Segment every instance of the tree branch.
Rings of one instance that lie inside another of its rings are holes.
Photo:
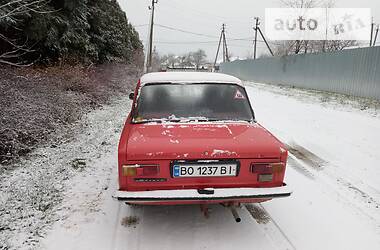
[[[31,63],[27,64],[19,63],[14,63],[4,60],[0,59],[0,64],[5,64],[18,67],[27,67],[32,66],[35,62],[35,61]]]
[[[14,8],[4,15],[2,16],[0,16],[0,20],[4,18],[13,16],[14,15],[27,14],[31,9],[35,11],[45,6],[51,0],[36,0],[28,3],[20,4],[18,7]],[[17,0],[12,3],[14,4],[22,2],[22,1]],[[43,3],[45,4],[41,5],[39,4]],[[0,10],[2,9],[0,6]],[[29,7],[32,6],[32,8]]]

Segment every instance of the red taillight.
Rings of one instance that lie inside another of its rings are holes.
[[[282,163],[272,163],[268,164],[264,163],[257,163],[259,164],[253,163],[251,166],[251,172],[255,174],[257,174],[257,180],[260,182],[269,182],[273,181],[273,174],[278,173],[280,173],[284,171],[285,165]]]
[[[273,173],[273,169],[271,165],[269,164],[252,164],[251,167],[251,171],[252,173],[261,174],[271,174]]]
[[[157,175],[159,172],[159,167],[158,165],[156,166],[143,166],[143,175],[146,176]]]
[[[251,166],[251,171],[252,173],[263,174],[267,174],[278,173],[283,171],[285,166],[283,163],[253,163]]]

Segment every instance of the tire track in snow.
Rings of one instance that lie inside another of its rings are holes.
[[[256,221],[259,224],[265,224],[269,223],[270,219],[270,217],[266,210],[255,204],[246,204],[245,207],[247,210]]]
[[[301,163],[299,162],[300,160],[295,157],[295,156],[290,153],[289,154],[288,163],[290,167],[291,167],[301,174],[308,178],[313,180],[315,179],[315,175]]]
[[[313,180],[321,186],[321,188],[328,189],[328,193],[332,196],[335,196],[339,201],[349,205],[376,224],[379,229],[380,227],[380,215],[377,219],[367,210],[377,210],[380,214],[380,203],[375,199],[350,182],[340,177],[335,176],[325,171],[320,171],[323,170],[319,166],[327,167],[328,166],[334,166],[330,163],[329,163],[310,151],[306,150],[301,146],[296,146],[297,150],[288,145],[289,152],[289,166],[291,167],[304,176]],[[359,199],[361,204],[356,204]],[[292,152],[296,152],[295,156]]]
[[[285,249],[290,250],[288,249],[296,250],[295,246],[290,239],[281,228],[278,223],[274,220],[263,206],[259,203],[260,204],[246,204],[244,205],[247,210],[254,220],[262,227],[263,231],[272,241],[275,244],[281,249]]]
[[[290,144],[286,144],[287,147],[290,153],[296,158],[305,162],[309,166],[317,170],[321,170],[329,163],[312,152],[301,146],[293,142]]]
[[[374,198],[351,183],[347,181],[342,178],[337,178],[337,182],[344,186],[352,192],[353,192],[358,196],[359,196],[367,201],[368,204],[374,204],[374,206],[378,209],[380,214],[380,202],[378,201]]]
[[[309,162],[314,162],[312,167],[311,168],[315,169],[316,164],[314,164],[316,160],[320,163],[324,162],[323,163],[325,167],[327,164],[332,165],[316,155],[310,151],[309,151],[305,149],[307,153],[306,154],[302,154],[302,159],[300,159],[295,155],[291,153],[289,153],[290,157],[289,160],[291,168],[292,167],[296,170],[300,172],[307,177],[310,177],[311,179],[315,179],[315,175],[309,170],[310,168]],[[349,190],[357,195],[358,195],[367,200],[368,203],[373,203],[378,207],[380,207],[380,203],[375,200],[375,199],[365,192],[351,183],[351,182],[344,180],[343,178],[330,176],[334,179],[340,184],[344,186]],[[305,160],[305,157],[308,155],[315,159],[309,159]],[[302,148],[304,147],[298,146],[298,148]],[[326,176],[329,176],[327,173]]]
[[[307,167],[319,170],[322,170],[324,167],[329,165],[332,166],[332,164],[316,155],[316,154],[293,142],[292,145],[286,144],[289,150],[290,160],[291,165],[295,170],[299,171],[304,175],[313,179],[315,179],[315,175],[307,169]],[[363,198],[369,203],[374,203],[377,208],[380,207],[380,203],[375,200],[375,199],[365,192],[350,182],[339,177],[335,177],[331,176],[333,178],[340,184],[346,187],[350,191]],[[306,164],[302,164],[303,161]],[[329,175],[326,173],[327,177]]]

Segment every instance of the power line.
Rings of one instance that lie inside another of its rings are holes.
[[[170,26],[155,23],[152,25],[158,27],[163,28],[169,30],[188,34],[205,37],[212,38],[220,38],[218,37],[202,33],[194,32]],[[219,43],[220,43],[220,39],[219,41],[182,41],[154,41],[155,44],[170,44],[174,45],[187,44],[194,44],[213,45]],[[261,35],[262,36],[264,40],[258,40],[256,35],[254,40],[253,41],[254,38],[250,37],[240,38],[232,38],[228,40],[230,41],[245,42],[250,42],[254,41],[255,46],[256,47],[258,42],[265,43],[272,54],[273,54],[268,44],[268,43],[276,45],[280,45],[280,44],[272,42],[267,42],[264,37],[261,31],[262,30],[259,30]],[[226,48],[225,35],[223,36],[225,29],[223,33],[223,30],[222,33],[223,47]],[[249,47],[247,46],[237,45],[235,44],[230,44],[230,46],[235,47]],[[147,26],[146,24],[141,24],[143,25],[138,25],[135,27],[140,27]],[[152,49],[152,45],[153,41],[151,39],[150,44],[150,48],[148,49]],[[156,0],[152,0],[152,3],[156,3]],[[225,55],[226,53],[226,49],[223,49],[224,53]],[[256,28],[256,33],[259,28],[257,26]],[[228,51],[227,53],[227,58],[228,56]],[[152,31],[151,34],[152,36]]]
[[[214,46],[218,44],[218,41],[214,40],[216,41],[165,41],[157,40],[153,42],[156,44],[161,44],[166,45],[164,44],[171,45],[193,45],[200,44],[203,46]],[[236,47],[250,47],[251,45],[252,44],[245,45],[239,44],[241,45],[235,44],[233,44],[229,43],[229,46]],[[252,42],[252,40],[245,40],[243,41],[239,40],[236,42]],[[262,40],[257,40],[258,43],[266,43]],[[281,45],[276,43],[275,43],[271,43],[275,45]],[[143,42],[146,42],[144,39]],[[258,44],[256,45],[260,45],[262,44]]]
[[[170,30],[176,31],[180,32],[194,35],[207,37],[212,38],[218,38],[218,37],[205,34],[199,33],[188,31],[181,29],[168,26],[159,24],[155,24],[155,26]]]
[[[158,24],[154,24],[155,26],[174,31],[182,32],[183,33],[206,37],[211,38],[218,38],[218,37],[210,35],[189,31],[178,28],[172,27],[165,25]],[[210,43],[218,43],[218,39],[214,41],[183,41],[185,42],[177,41],[155,41],[155,43],[168,44],[190,44],[197,43],[195,44]],[[255,39],[252,37],[247,37],[243,38],[232,38],[228,39],[229,41],[246,42],[251,42]],[[276,45],[281,45],[281,44],[273,42],[268,41],[268,43]],[[257,40],[257,42],[265,43],[264,42],[266,41],[262,40]]]
[[[213,45],[218,43],[220,41],[215,40],[211,41],[167,41],[157,40],[153,42],[157,44],[213,44]],[[244,42],[252,42],[252,40],[232,39],[228,39],[229,41]],[[257,42],[264,43],[266,43],[262,40],[257,40]],[[272,43],[278,45],[280,44],[274,43]],[[243,46],[241,45],[240,45],[238,46]]]
[[[181,42],[183,41],[156,41],[153,43],[160,44],[213,44],[213,45],[217,43],[219,42],[217,41],[188,41],[190,42],[185,41]]]
[[[198,33],[178,28],[172,27],[165,25],[155,23],[154,26],[155,26],[170,30],[194,35],[207,37],[212,38],[219,38],[216,36],[214,36],[206,34]],[[243,38],[233,38],[227,40],[236,41],[251,41],[254,39],[251,37],[247,37]],[[139,27],[148,26],[148,24],[143,24],[141,25],[137,25],[133,27]],[[201,41],[199,42],[194,42],[196,43],[200,43]],[[193,42],[189,42],[187,43],[191,43]],[[211,42],[213,41],[208,41]]]
[[[132,23],[132,25],[134,28],[143,27],[149,26],[149,24],[133,25]]]
[[[253,38],[247,37],[249,38],[234,38],[228,40],[239,41],[253,41]]]

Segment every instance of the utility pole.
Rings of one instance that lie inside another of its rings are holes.
[[[228,54],[228,50],[227,41],[225,33],[226,29],[226,25],[224,24],[223,23],[221,32],[218,46],[214,63],[214,71],[216,66],[216,65],[219,54],[220,48],[222,44],[223,50],[223,62],[230,62],[230,59]]]
[[[264,41],[266,45],[272,56],[274,56],[274,54],[269,45],[260,28],[258,27],[257,29],[259,30],[260,34]]]
[[[223,44],[223,62],[228,62],[230,61],[229,57],[228,50],[227,42],[225,32],[226,34],[226,26],[224,23],[222,27]]]
[[[221,32],[218,46],[215,59],[213,67],[215,71],[217,61],[219,54],[221,44],[223,36],[223,32]]]
[[[222,29],[223,45],[223,64],[226,60],[226,54],[225,39],[225,34],[224,36],[225,28],[225,24],[222,25]]]
[[[268,49],[272,56],[274,56],[274,54],[267,41],[259,26],[260,25],[259,18],[257,17],[255,17],[255,28],[254,26],[255,33],[254,50],[254,59],[258,58],[257,57],[257,42],[258,42],[257,37],[258,31],[261,37],[264,41]]]
[[[254,48],[254,59],[256,59],[257,51],[257,35],[258,27],[260,23],[259,22],[259,18],[257,17],[253,18],[255,19],[255,29],[254,27],[255,33]]]
[[[369,44],[370,48],[372,46],[373,36],[374,24],[373,19],[372,17],[371,29],[370,42],[370,46]]]
[[[153,46],[153,42],[154,26],[154,22],[155,6],[158,2],[158,0],[152,0],[152,5],[148,7],[151,11],[150,26],[149,34],[147,51],[145,63],[145,72],[148,73],[152,68],[152,64]]]
[[[376,31],[374,39],[373,46],[377,45],[376,44],[378,34],[379,30],[379,25],[377,25],[376,30]]]

